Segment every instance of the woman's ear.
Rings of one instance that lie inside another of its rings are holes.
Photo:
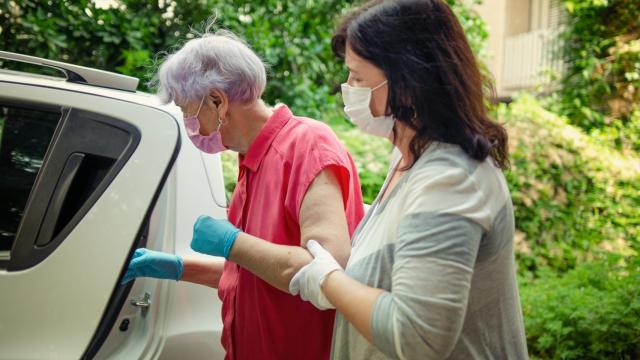
[[[229,101],[227,96],[224,92],[214,89],[210,91],[209,97],[215,107],[216,107],[221,119],[225,119],[227,117],[229,108]]]

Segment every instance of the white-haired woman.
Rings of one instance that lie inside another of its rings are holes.
[[[214,153],[229,149],[239,153],[239,177],[228,211],[229,221],[202,216],[195,222],[191,248],[198,252],[215,256],[207,260],[188,258],[142,249],[136,251],[123,281],[142,276],[187,281],[216,288],[223,303],[222,316],[224,325],[222,341],[229,359],[324,359],[329,358],[334,312],[322,312],[287,291],[292,276],[312,258],[303,247],[310,238],[319,241],[343,264],[348,260],[350,245],[350,237],[363,215],[362,201],[356,169],[350,156],[329,128],[321,122],[293,115],[285,104],[272,109],[260,99],[266,83],[265,66],[258,56],[240,39],[228,31],[219,31],[189,41],[177,52],[167,57],[158,72],[159,96],[165,102],[173,101],[183,110],[186,129],[194,145],[204,152]]]

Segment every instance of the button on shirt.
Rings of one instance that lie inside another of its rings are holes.
[[[288,108],[283,105],[276,108],[244,156],[239,155],[239,175],[228,213],[229,221],[243,231],[276,244],[300,246],[299,212],[305,193],[318,174],[327,167],[334,169],[341,187],[350,237],[363,216],[362,198],[356,168],[350,156],[330,128],[321,122],[306,118],[293,116]],[[250,272],[227,260],[220,282],[218,293],[222,301],[223,332],[221,341],[226,351],[226,359],[329,359],[335,311],[318,311],[312,304],[273,287]]]

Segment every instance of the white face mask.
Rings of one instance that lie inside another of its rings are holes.
[[[345,106],[344,110],[349,119],[359,127],[364,132],[373,135],[391,139],[391,135],[395,120],[392,116],[384,116],[374,117],[370,108],[370,103],[373,91],[377,90],[387,83],[386,79],[384,82],[373,88],[359,87],[353,87],[344,82],[341,86],[342,95]]]

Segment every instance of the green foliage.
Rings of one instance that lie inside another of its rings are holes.
[[[217,8],[220,27],[227,28],[245,38],[270,67],[269,82],[265,97],[269,103],[283,102],[287,104],[298,114],[318,118],[324,111],[337,107],[332,91],[346,76],[343,66],[332,54],[330,46],[334,23],[350,2],[343,0],[296,1],[296,2],[264,0],[251,2],[241,1],[225,1],[224,5]]]
[[[613,251],[630,255],[640,247],[640,158],[624,155],[608,148],[584,133],[580,128],[568,124],[567,120],[543,109],[537,101],[528,96],[524,96],[508,106],[503,105],[498,112],[500,120],[506,123],[509,132],[512,169],[506,174],[512,193],[515,209],[517,233],[516,240],[520,270],[534,272],[543,267],[548,267],[561,272],[572,268],[582,261],[590,259],[605,251]]]
[[[330,50],[330,42],[334,21],[349,3],[345,0],[325,0],[289,2],[269,0],[247,2],[235,0],[219,1],[210,0],[206,1],[184,0],[171,2],[157,1],[121,0],[116,7],[104,9],[87,0],[73,2],[65,1],[45,3],[41,1],[5,2],[0,5],[0,16],[4,19],[0,36],[0,49],[11,51],[119,72],[145,79],[155,71],[154,55],[175,49],[194,36],[191,26],[197,31],[204,31],[208,19],[216,17],[217,21],[213,29],[228,28],[246,39],[270,67],[269,85],[265,95],[266,100],[273,103],[280,101],[287,103],[300,113],[317,116],[328,107],[336,107],[331,91],[345,76],[341,63],[335,60]],[[144,81],[141,87],[146,90]]]
[[[616,122],[616,132],[620,137],[617,141],[618,147],[640,150],[640,144],[637,140],[637,128],[625,126],[631,119],[631,114],[640,109],[640,54],[640,0],[563,0],[568,16],[567,29],[563,36],[564,48],[563,57],[568,66],[568,70],[562,81],[561,100],[559,109],[575,124],[588,131],[605,128]]]
[[[629,119],[625,121],[618,119],[613,119],[607,127],[592,130],[591,135],[605,146],[620,149],[631,156],[635,153],[640,153],[640,110],[635,110],[630,114]]]
[[[580,265],[563,276],[559,276],[551,271],[541,272],[540,277],[534,280],[520,279],[520,292],[530,355],[534,358],[555,359],[636,359],[640,353],[640,259],[636,257],[626,259],[618,256],[610,256],[600,261]]]
[[[67,1],[33,1],[28,0],[20,2],[6,1],[0,4],[0,16],[3,20],[0,36],[0,46],[3,50],[15,52],[109,70],[113,70],[127,62],[126,53],[135,50],[145,50],[150,53],[155,51],[161,44],[157,41],[160,24],[160,17],[148,16],[144,13],[134,14],[130,11],[135,9],[124,10],[125,4],[123,8],[109,9],[98,9],[92,2],[85,0],[71,2]],[[147,59],[138,59],[139,64],[147,60]],[[129,62],[136,59],[130,56]]]
[[[347,76],[342,63],[331,53],[330,42],[335,25],[343,13],[355,3],[350,0],[324,0],[302,1],[260,0],[255,1],[237,0],[186,0],[164,1],[121,0],[112,8],[99,8],[91,1],[40,1],[26,0],[18,2],[7,1],[0,3],[0,46],[3,50],[21,53],[119,72],[148,80],[155,70],[156,55],[172,51],[194,36],[191,28],[203,32],[208,19],[215,16],[217,22],[213,29],[226,28],[243,37],[268,64],[270,70],[265,99],[268,103],[285,102],[298,114],[315,117],[339,107],[334,94],[338,86]],[[458,14],[474,48],[480,53],[488,35],[481,19],[459,0],[448,0]],[[148,90],[143,80],[141,89]]]
[[[226,151],[221,154],[221,158],[223,169],[223,173],[226,195],[230,199],[232,195],[236,185],[239,171],[238,166],[238,154],[230,151]]]
[[[339,139],[343,142],[353,158],[357,168],[360,180],[363,199],[365,203],[370,204],[374,201],[385,180],[391,158],[392,145],[388,140],[378,137],[365,134],[347,120],[340,110],[326,114],[325,119],[336,133]]]

